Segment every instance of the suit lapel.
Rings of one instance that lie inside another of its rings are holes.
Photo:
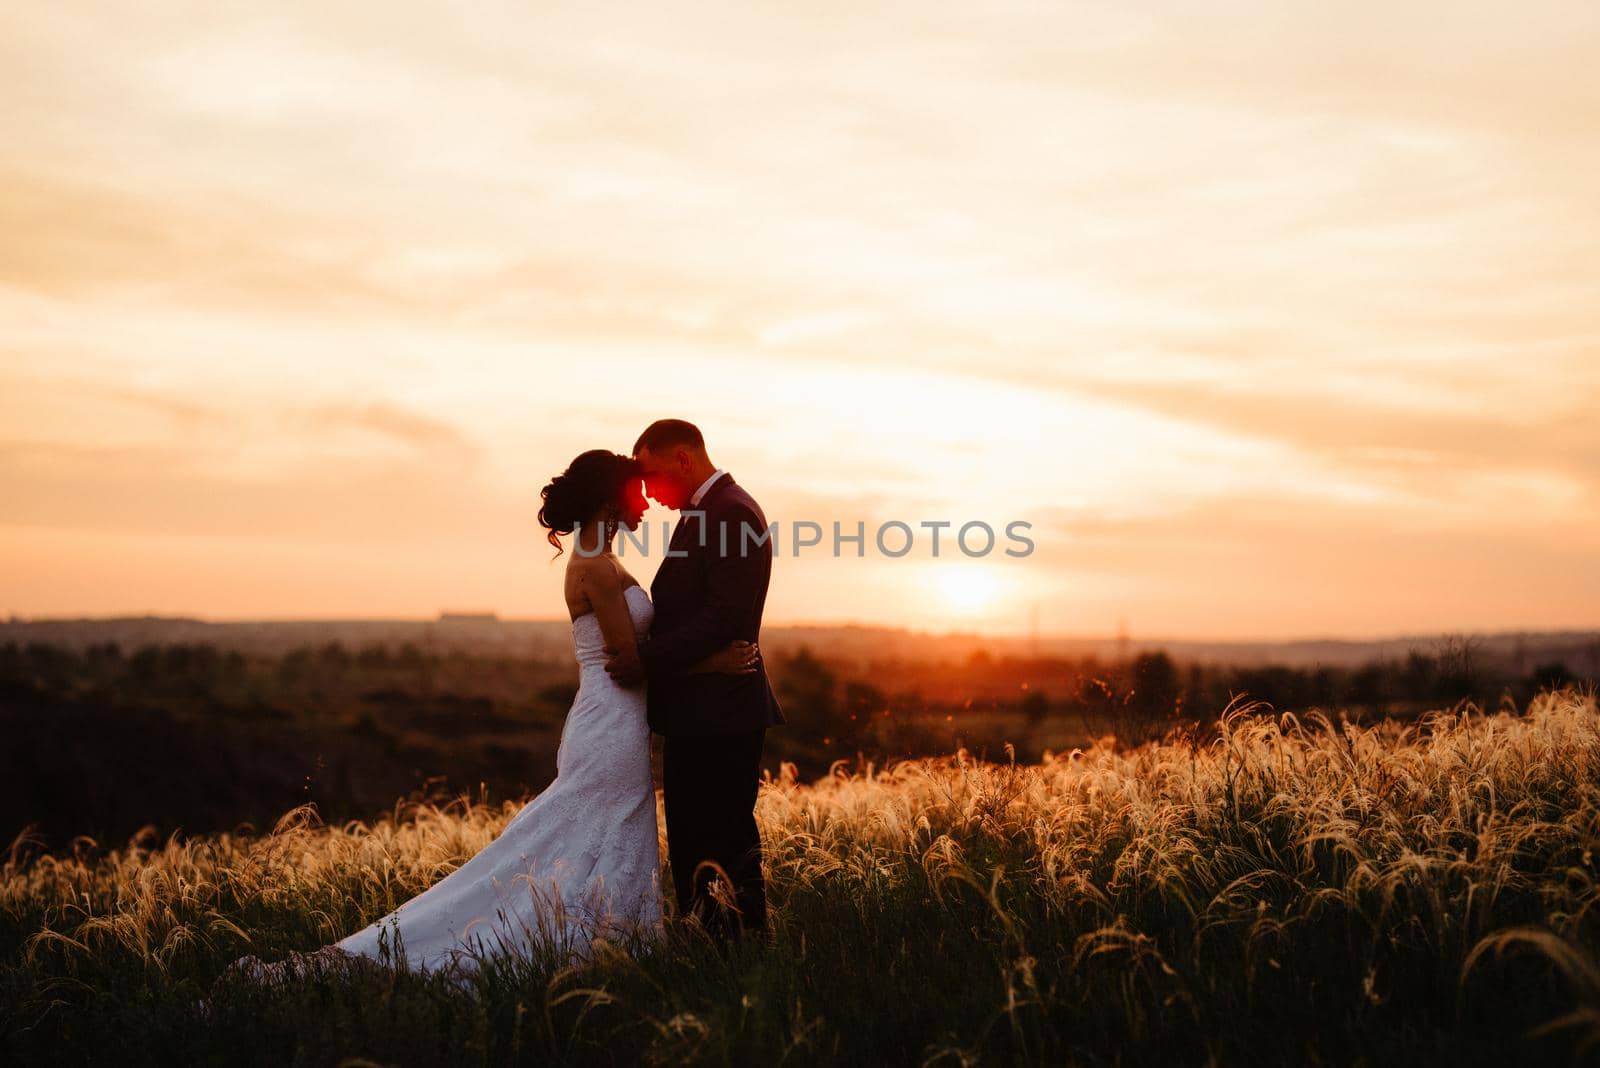
[[[662,561],[657,570],[657,580],[694,552],[697,546],[697,540],[693,526],[688,520],[686,516],[680,515],[680,519],[673,529]]]
[[[701,500],[699,509],[706,512],[711,501],[734,485],[733,476],[725,471],[722,477],[717,480],[708,490],[706,494]]]
[[[673,529],[667,545],[667,552],[673,554],[682,553],[685,555],[666,555],[657,570],[656,581],[678,563],[702,551],[700,530],[706,530],[706,548],[716,545],[710,536],[710,510],[716,497],[734,484],[733,476],[725,472],[709,489],[698,505],[684,509],[689,513],[702,513],[692,522],[685,513],[680,513],[680,519]],[[652,593],[653,597],[656,583],[652,581]]]
[[[687,506],[680,514],[680,518],[673,531],[668,545],[668,549],[691,551],[713,544],[710,534],[710,513],[713,502],[719,495],[734,484],[732,474],[725,473],[710,487],[697,506]],[[698,513],[691,522],[689,515],[693,513]]]

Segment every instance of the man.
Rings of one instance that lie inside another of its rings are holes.
[[[766,910],[760,839],[753,812],[760,780],[760,758],[765,729],[785,722],[761,660],[751,674],[689,673],[688,667],[737,638],[757,644],[771,569],[772,547],[764,514],[747,492],[709,460],[701,432],[692,423],[668,418],[647,426],[633,448],[649,497],[681,515],[650,589],[656,612],[650,634],[636,653],[609,649],[608,672],[625,685],[648,679],[647,714],[651,730],[663,736],[664,798],[670,860],[680,915],[697,915],[716,935],[766,928]],[[717,902],[712,883],[725,873],[737,912],[731,914]]]

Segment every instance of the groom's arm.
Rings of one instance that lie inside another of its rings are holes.
[[[707,569],[705,600],[694,612],[664,635],[650,637],[639,643],[639,656],[648,677],[681,673],[735,639],[754,640],[755,636],[743,633],[770,574],[771,541],[750,544],[764,529],[754,512],[742,506],[729,509],[720,518],[727,532],[727,549],[724,553],[714,524],[708,523],[707,551],[711,556]],[[744,536],[747,528],[753,534],[749,540]]]

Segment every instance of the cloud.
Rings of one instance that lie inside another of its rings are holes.
[[[358,406],[323,407],[312,412],[306,423],[313,428],[336,432],[351,428],[369,431],[407,446],[426,457],[445,453],[458,460],[469,461],[477,456],[479,448],[466,434],[446,422],[409,410],[382,403],[371,403]]]
[[[1143,635],[1259,637],[1399,634],[1451,627],[1491,630],[1593,626],[1592,606],[1600,592],[1600,573],[1592,565],[1600,551],[1600,534],[1578,533],[1534,519],[1520,519],[1517,507],[1507,505],[1505,525],[1491,530],[1459,523],[1398,521],[1359,503],[1309,500],[1292,506],[1271,494],[1238,494],[1191,503],[1161,516],[1102,516],[1091,511],[1043,512],[1036,519],[1036,554],[1015,564],[1050,611],[1047,621],[1055,629],[1107,633],[1119,617]]]
[[[1434,496],[1446,496],[1461,476],[1493,472],[1544,477],[1569,486],[1589,499],[1566,502],[1600,512],[1600,440],[1592,413],[1600,402],[1600,387],[1566,394],[1557,406],[1542,410],[1511,408],[1473,412],[1427,411],[1402,403],[1386,403],[1381,391],[1361,400],[1311,395],[1284,384],[1261,383],[1255,389],[1233,390],[1198,384],[1104,383],[1076,384],[1079,393],[1107,398],[1191,422],[1276,441],[1324,458],[1333,466],[1364,477],[1398,481],[1423,506]],[[1534,389],[1548,389],[1548,383],[1531,383]]]
[[[1339,590],[1363,590],[1374,618],[1403,609],[1373,540],[1370,576],[1340,565],[1336,582],[1293,568],[1372,532],[1429,575],[1407,538],[1440,538],[1508,615],[1534,567],[1543,582],[1589,549],[1600,489],[1592,412],[1600,398],[1600,202],[1596,201],[1599,11],[1594,5],[1260,3],[1237,7],[998,3],[958,11],[914,2],[812,8],[491,4],[464,15],[426,4],[279,5],[257,13],[193,2],[39,8],[0,40],[0,228],[0,477],[17,523],[239,538],[251,529],[315,543],[396,537],[456,546],[477,522],[510,522],[517,493],[591,443],[622,445],[662,411],[716,423],[717,455],[777,508],[838,513],[961,506],[983,512],[1057,504],[1078,519],[1134,523],[1096,557],[1059,563],[1112,621],[1124,596],[1175,619],[1213,620],[1271,559],[1280,607],[1247,609],[1263,628],[1340,609]],[[1451,613],[1471,608],[1439,578],[1423,591]],[[1120,577],[1094,586],[1086,565]]]

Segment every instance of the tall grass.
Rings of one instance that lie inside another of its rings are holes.
[[[8,1053],[25,1061],[333,1063],[356,1056],[386,1063],[973,1063],[1025,1060],[1095,1064],[1577,1062],[1600,1054],[1600,861],[1600,715],[1594,694],[1567,690],[1539,695],[1524,712],[1486,715],[1468,704],[1407,724],[1358,725],[1234,706],[1203,743],[1177,738],[1125,751],[1110,741],[1028,766],[953,758],[849,769],[804,785],[787,772],[764,786],[757,809],[767,853],[774,932],[725,953],[681,926],[653,943],[606,947],[584,968],[557,959],[499,961],[463,992],[445,980],[378,968],[328,968],[279,990],[214,979],[227,962],[248,951],[269,959],[328,943],[391,909],[483,848],[517,809],[515,805],[416,806],[372,823],[329,827],[297,808],[265,836],[226,835],[32,858],[16,847],[0,878],[0,1020]],[[210,1016],[193,1006],[210,993]]]

